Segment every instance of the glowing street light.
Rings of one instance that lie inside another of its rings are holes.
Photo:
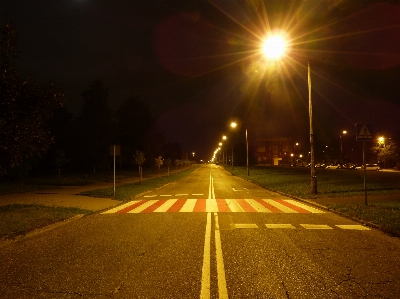
[[[277,60],[275,59],[280,59],[286,51],[287,49],[287,43],[284,37],[280,35],[271,35],[265,40],[263,44],[262,49],[264,56],[268,59]]]
[[[234,170],[234,161],[233,163],[234,159],[233,144],[233,142],[231,142],[232,146],[232,170]],[[233,130],[234,129],[237,127],[237,123],[233,121],[234,122],[231,122],[230,126]]]
[[[342,138],[342,134],[347,134],[347,131],[345,130],[343,130],[340,135],[340,139],[341,155],[341,165],[343,165],[343,148],[342,144],[343,146]]]

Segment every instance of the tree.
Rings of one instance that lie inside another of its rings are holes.
[[[142,166],[145,161],[144,153],[140,151],[136,150],[136,155],[134,156],[135,160],[135,165],[136,163],[139,167],[139,173],[140,183],[141,185],[142,179]]]
[[[108,103],[108,91],[103,85],[101,81],[96,80],[91,83],[89,89],[82,93],[83,99],[82,110],[75,123],[75,129],[76,139],[74,151],[76,155],[74,160],[78,162],[78,165],[85,167],[92,167],[94,171],[101,166],[108,165],[109,159],[109,146],[115,143],[113,139],[115,128],[112,118],[113,115]]]
[[[123,154],[127,157],[133,157],[135,149],[145,149],[146,147],[146,137],[150,128],[155,124],[155,120],[152,114],[151,106],[148,103],[141,101],[139,97],[129,97],[120,105],[116,113],[118,125],[118,138],[124,148]],[[155,156],[157,155],[152,155],[146,150],[145,153],[151,156]]]
[[[16,69],[16,60],[18,56],[17,46],[18,42],[17,36],[17,32],[10,20],[6,19],[1,29],[0,52],[0,176],[7,174],[8,171],[20,165],[26,160],[35,156],[39,156],[46,152],[53,140],[48,127],[49,122],[53,117],[55,109],[62,107],[65,97],[64,92],[56,87],[53,83],[45,84],[40,84],[34,80],[32,75],[25,78],[21,78]]]
[[[155,158],[155,164],[158,168],[160,173],[160,169],[161,167],[164,163],[162,156],[157,156],[159,157]]]
[[[376,155],[378,162],[383,162],[383,168],[389,167],[391,168],[395,166],[398,158],[398,147],[395,141],[390,138],[381,138],[383,139],[377,142],[379,143],[374,144],[372,148],[371,147],[372,152]]]

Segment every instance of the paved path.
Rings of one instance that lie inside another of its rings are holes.
[[[37,204],[49,206],[77,207],[80,208],[93,211],[98,211],[112,207],[122,202],[123,201],[116,200],[112,198],[95,198],[86,196],[78,195],[83,192],[93,190],[113,187],[113,182],[101,182],[84,186],[61,186],[63,187],[44,190],[35,191],[19,194],[0,195],[0,206],[3,206],[13,204]],[[134,183],[139,181],[138,176],[133,178],[125,179],[119,181],[116,186],[125,184]],[[155,176],[149,176],[144,178],[144,180],[154,177]]]

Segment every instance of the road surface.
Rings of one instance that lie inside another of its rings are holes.
[[[205,165],[183,179],[151,192],[142,197],[98,214],[88,216],[15,243],[0,249],[0,298],[231,298],[400,298],[400,240],[323,210],[266,190],[230,174],[219,166]]]

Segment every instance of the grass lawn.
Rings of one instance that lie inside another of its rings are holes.
[[[40,228],[66,219],[78,214],[85,214],[92,211],[89,211],[77,208],[55,207],[51,207],[40,205],[32,205],[12,204],[14,205],[0,206],[0,238],[6,237],[9,238],[13,238],[19,235],[23,235],[36,228]]]
[[[19,235],[23,235],[37,228],[43,227],[66,219],[74,216],[78,214],[85,214],[93,212],[77,208],[51,207],[40,205],[30,205],[12,204],[14,205],[0,206],[0,239],[5,238],[12,239]],[[0,185],[0,195],[49,189],[49,187],[57,188],[59,186],[89,184],[100,181],[113,181],[113,174],[109,172],[103,172],[86,178],[78,174],[66,175],[59,179],[55,177],[44,176],[26,179],[22,185],[20,183],[4,184]],[[141,184],[130,184],[120,185],[116,187],[116,199],[121,200],[127,200],[141,193],[155,189],[184,177],[188,175],[199,167],[194,166],[183,170],[171,173],[168,177],[166,170],[160,174],[165,175],[143,180]],[[81,195],[108,198],[113,197],[113,188],[105,188],[82,193]],[[117,178],[119,180],[133,177],[132,172],[119,172]],[[148,169],[144,173],[144,177],[154,174],[159,174],[158,169]]]
[[[382,229],[384,231],[393,235],[400,237],[400,200],[395,202],[373,202],[367,206],[364,204],[337,204],[329,205],[329,209],[330,208],[342,214],[358,218],[359,219],[379,225]]]
[[[252,181],[267,189],[278,191],[294,196],[305,199],[355,196],[364,194],[364,172],[356,170],[334,169],[317,169],[316,173],[317,179],[318,195],[310,195],[311,186],[310,169],[302,167],[293,167],[266,166],[264,167],[252,167],[250,170],[250,177],[247,176],[247,171],[245,167],[235,167],[233,173],[235,175]],[[400,193],[400,172],[367,171],[366,179],[367,183],[368,194],[389,194]],[[231,168],[225,167],[228,171],[232,172]]]
[[[54,189],[58,188],[61,186],[81,186],[90,185],[99,182],[113,182],[113,170],[102,170],[95,173],[91,172],[85,172],[73,173],[64,171],[59,178],[57,173],[49,174],[43,174],[32,177],[28,176],[17,180],[4,182],[0,183],[0,195],[17,194],[35,191]],[[116,180],[117,184],[121,180],[134,177],[139,177],[138,170],[132,170],[128,171],[122,170],[116,170]],[[145,178],[159,173],[158,168],[153,167],[143,168],[143,178]],[[167,170],[164,166],[161,170],[161,174],[167,175]]]
[[[293,168],[289,167],[268,166],[264,167],[252,167],[250,170],[250,176],[247,176],[247,171],[245,167],[235,167],[233,173],[230,167],[226,167],[227,170],[238,176],[254,182],[267,189],[284,193],[288,195],[306,199],[345,197],[357,196],[364,195],[364,172],[355,170],[333,169],[321,169],[316,172],[317,178],[318,194],[314,195],[310,194],[311,187],[310,176],[310,169],[298,167]],[[328,205],[329,208],[342,214],[360,219],[378,225],[385,231],[393,235],[400,236],[400,200],[388,202],[373,202],[368,205],[355,203],[335,204]],[[400,199],[400,172],[367,171],[366,179],[368,195],[382,195],[399,194]]]

